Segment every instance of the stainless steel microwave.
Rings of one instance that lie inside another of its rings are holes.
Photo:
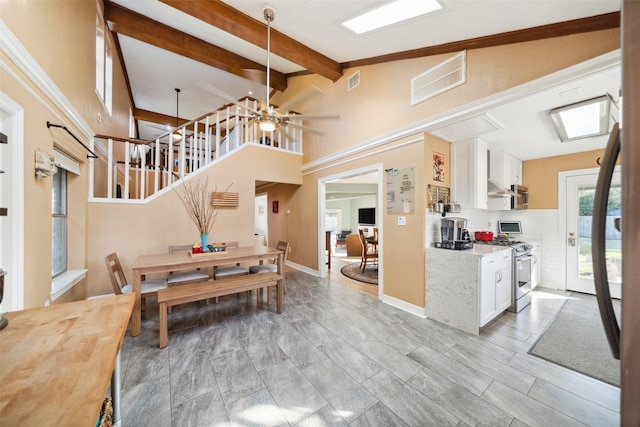
[[[511,209],[516,210],[521,210],[528,209],[529,197],[528,188],[518,185],[511,185],[511,190],[516,194],[511,197]]]

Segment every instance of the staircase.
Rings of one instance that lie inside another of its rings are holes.
[[[236,104],[228,105],[179,127],[150,141],[145,141],[96,135],[94,139],[92,149],[100,155],[98,160],[91,159],[90,170],[91,175],[89,193],[93,202],[145,203],[170,189],[172,184],[186,179],[192,174],[217,163],[246,145],[251,144],[272,150],[280,150],[302,154],[302,131],[292,127],[287,129],[287,135],[281,132],[263,132],[252,118],[251,113],[259,108],[258,101],[247,97],[241,105]],[[295,124],[302,124],[301,121],[291,121]]]

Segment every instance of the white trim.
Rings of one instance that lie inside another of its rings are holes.
[[[316,277],[320,277],[320,274],[318,270],[315,270],[305,266],[287,260],[286,265],[286,266],[303,272],[313,276]]]
[[[70,270],[57,277],[52,279],[51,292],[51,302],[56,300],[82,280],[85,278],[88,271],[87,269],[82,269],[80,270]]]
[[[11,246],[12,255],[10,265],[2,266],[11,276],[5,279],[5,287],[10,283],[14,290],[11,294],[11,298],[3,307],[9,306],[13,310],[24,310],[24,264],[25,260],[24,239],[24,175],[23,171],[24,159],[24,108],[7,96],[4,92],[0,91],[0,112],[12,116],[4,120],[11,120],[11,133],[7,135],[11,146],[11,164],[16,166],[18,172],[12,176],[12,187],[16,191],[12,191],[8,215],[5,219],[11,222],[11,230],[15,233]],[[5,299],[8,293],[5,292]]]
[[[400,139],[421,132],[426,132],[463,119],[470,118],[488,109],[508,103],[521,98],[569,81],[580,79],[613,67],[619,66],[621,62],[621,53],[620,48],[607,53],[553,73],[473,102],[452,110],[437,115],[364,142],[360,144],[313,161],[302,166],[303,174],[324,165],[333,164],[342,159]]]
[[[381,300],[385,303],[414,315],[418,316],[422,318],[426,318],[426,307],[420,307],[413,304],[408,303],[404,301],[387,295],[383,295]]]

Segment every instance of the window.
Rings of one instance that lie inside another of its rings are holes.
[[[96,92],[108,113],[112,114],[112,88],[113,70],[112,48],[107,36],[107,30],[104,21],[99,13],[96,16]]]
[[[58,167],[58,171],[53,177],[52,200],[52,277],[56,277],[67,271],[67,170]]]

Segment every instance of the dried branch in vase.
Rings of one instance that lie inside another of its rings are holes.
[[[196,226],[201,234],[208,234],[215,223],[219,210],[219,206],[215,204],[211,203],[211,192],[208,187],[208,177],[203,181],[197,181],[193,183],[190,181],[184,183],[183,192],[176,191],[189,216]],[[223,194],[226,193],[232,184],[227,188]],[[216,186],[212,191],[216,192]]]

